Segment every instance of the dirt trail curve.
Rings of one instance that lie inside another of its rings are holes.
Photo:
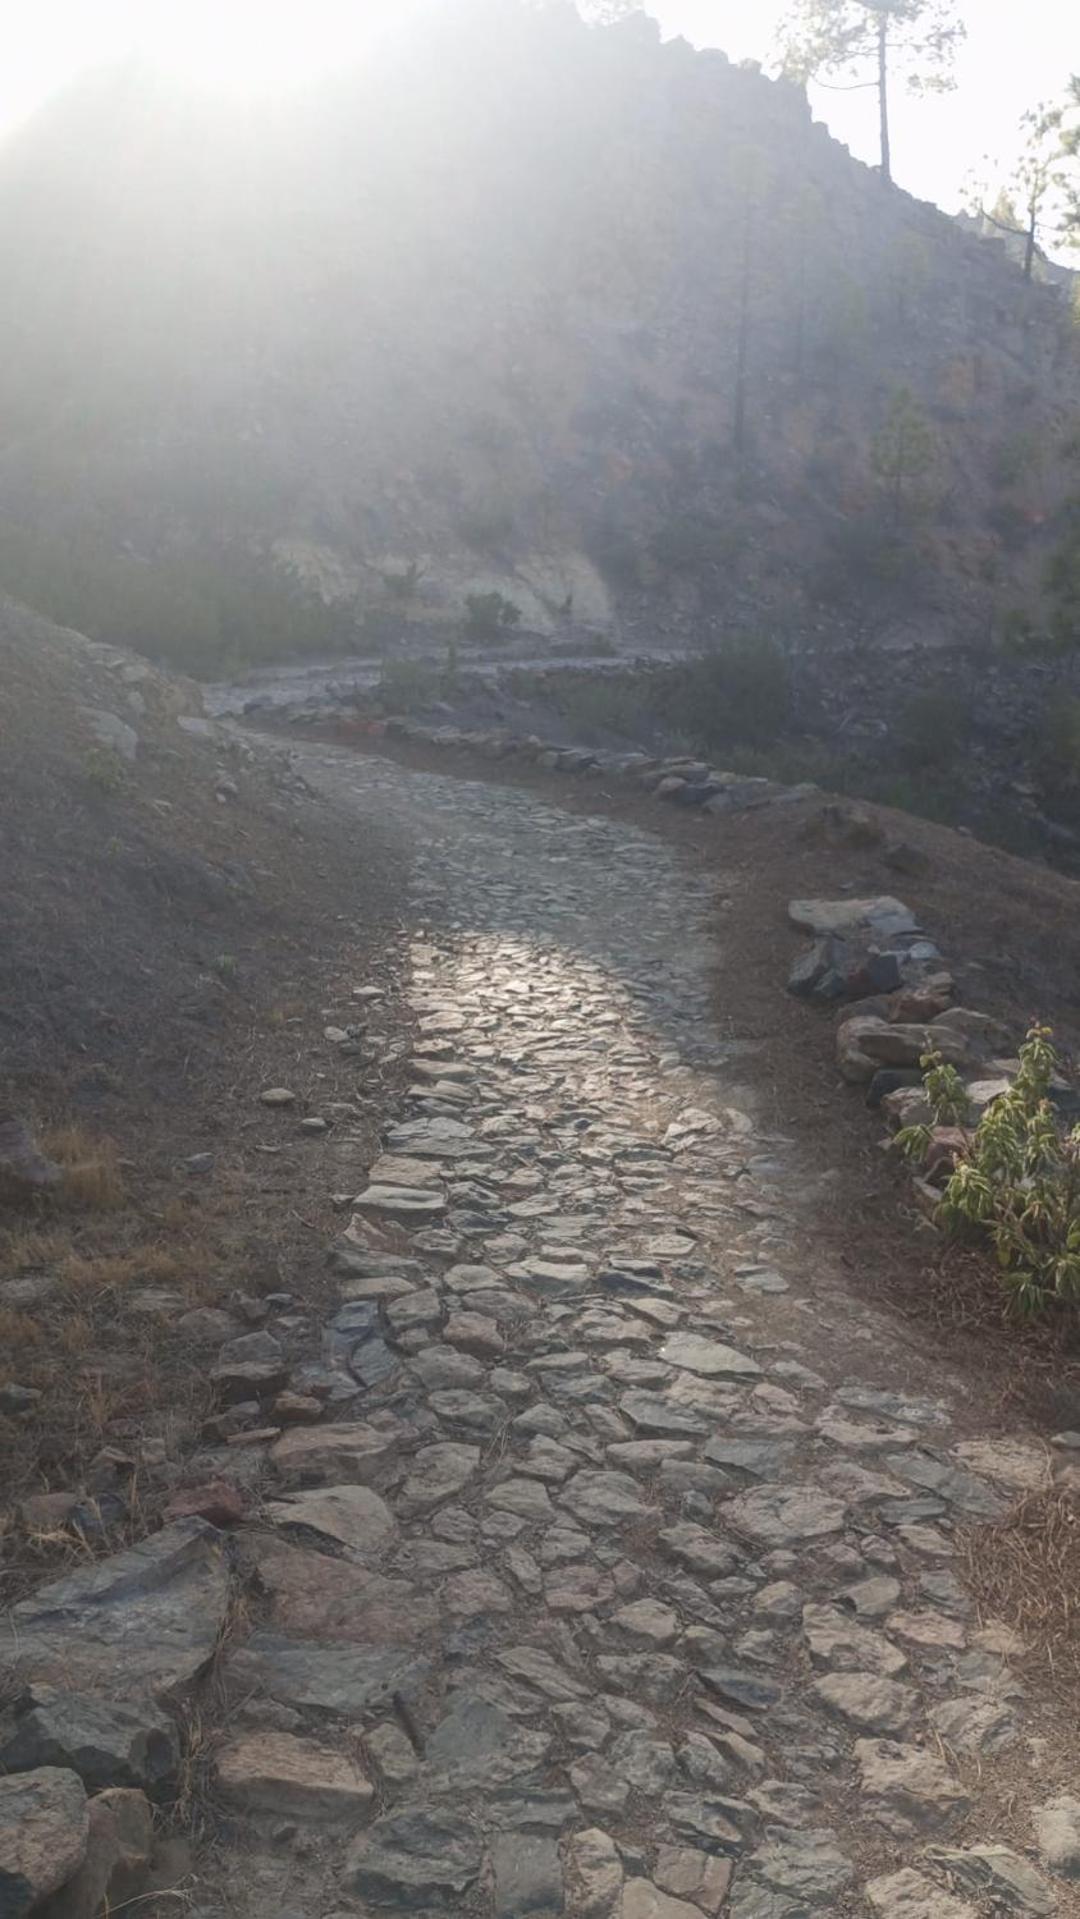
[[[275,1486],[240,1545],[259,1572],[255,1611],[234,1627],[223,1675],[232,1700],[214,1788],[233,1806],[205,1919],[332,1919],[385,1908],[601,1919],[789,1919],[821,1914],[913,1919],[1080,1912],[1075,1729],[1036,1721],[1000,1626],[976,1617],[959,1577],[958,1537],[1047,1470],[1038,1444],[980,1439],[961,1385],[917,1363],[901,1332],[818,1267],[810,1232],[815,1190],[796,1141],[763,1133],[755,1116],[753,1047],[727,1045],[710,1008],[723,957],[709,883],[663,841],[620,823],[561,812],[534,797],[313,745],[299,755],[307,778],[364,818],[388,820],[410,862],[415,1078],[338,1257],[343,1305],[324,1333],[333,1422],[290,1429],[269,1453]]]

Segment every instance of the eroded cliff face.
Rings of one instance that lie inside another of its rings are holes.
[[[569,5],[536,12],[481,0],[309,99],[246,113],[182,96],[143,74],[109,75],[58,101],[2,153],[0,227],[8,291],[0,321],[0,504],[17,548],[54,536],[144,560],[223,544],[276,551],[331,593],[356,593],[373,618],[456,622],[468,593],[502,592],[539,632],[574,624],[646,638],[758,620],[860,620],[970,640],[1036,588],[1069,476],[1060,450],[1077,394],[1077,358],[1062,290],[1028,286],[1000,251],[880,181],[814,124],[798,91],[659,35],[642,17],[607,31],[585,28]],[[899,392],[918,414],[918,454],[898,479],[889,460]]]

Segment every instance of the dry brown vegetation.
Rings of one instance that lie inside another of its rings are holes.
[[[191,736],[176,719],[197,704],[193,692],[0,602],[0,741],[5,801],[0,823],[0,879],[5,905],[0,951],[0,1097],[26,1121],[63,1180],[42,1197],[0,1203],[0,1388],[13,1383],[42,1394],[31,1412],[0,1413],[0,1604],[55,1567],[123,1543],[152,1527],[211,1410],[207,1355],[178,1325],[191,1307],[232,1307],[238,1333],[250,1329],[235,1301],[286,1290],[303,1306],[328,1293],[324,1252],[336,1229],[326,1143],[299,1138],[297,1118],[319,1101],[349,1101],[349,1130],[361,1143],[380,1103],[383,1069],[343,1058],[323,1038],[324,1008],[375,974],[391,986],[393,963],[382,945],[391,860],[372,840],[358,854],[354,827],[305,796],[278,755]],[[116,712],[138,733],[138,755],[115,784],[89,778],[89,707]],[[26,1526],[17,1515],[24,1500],[45,1491],[77,1495],[81,1522]],[[297,1109],[273,1115],[257,1104],[260,1087],[284,1082],[297,1088]],[[189,1170],[190,1155],[210,1155],[209,1171]],[[223,773],[235,790],[218,798]]]
[[[1080,1497],[1074,1492],[1059,1488],[1033,1493],[1019,1502],[1003,1522],[973,1530],[966,1539],[966,1576],[981,1611],[1014,1629],[1024,1643],[1023,1668],[1047,1680],[1075,1684],[1080,1678]]]

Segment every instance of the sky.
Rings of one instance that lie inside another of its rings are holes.
[[[0,130],[16,124],[80,69],[139,49],[185,78],[243,93],[278,90],[361,56],[379,33],[395,30],[433,0],[36,0],[8,13],[0,76]],[[894,111],[894,169],[899,185],[952,211],[961,204],[972,172],[985,174],[984,155],[1007,170],[1018,145],[1018,120],[1026,107],[1061,94],[1070,72],[1080,71],[1080,31],[1075,28],[1076,0],[1025,0],[960,0],[969,35],[959,61],[955,94],[914,98],[899,93]],[[645,0],[667,36],[681,34],[699,46],[721,46],[733,59],[758,58],[768,63],[786,0]],[[862,159],[876,159],[876,112],[874,92],[829,92],[814,87],[811,96],[816,115]]]

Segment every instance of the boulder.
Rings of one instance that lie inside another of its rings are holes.
[[[210,1376],[219,1399],[229,1403],[256,1398],[278,1390],[286,1384],[287,1370],[280,1342],[266,1330],[258,1330],[229,1341],[221,1347]]]
[[[51,1190],[58,1186],[63,1178],[62,1170],[40,1152],[26,1125],[12,1113],[0,1113],[0,1185],[28,1194]]]
[[[6,1773],[48,1767],[70,1770],[92,1791],[112,1787],[162,1789],[175,1777],[179,1762],[179,1746],[174,1723],[148,1701],[129,1702],[64,1691],[44,1684],[30,1685],[0,1723],[0,1766]]]
[[[1047,1865],[1066,1878],[1080,1881],[1080,1799],[1070,1794],[1060,1794],[1033,1812],[1033,1823],[1040,1850]]]
[[[887,945],[897,935],[917,933],[918,926],[915,916],[907,906],[891,896],[880,896],[872,898],[830,900],[818,899],[799,899],[789,902],[788,917],[795,926],[818,937],[837,935],[843,937],[862,934]]]
[[[136,731],[126,722],[109,710],[91,706],[83,706],[80,710],[97,744],[108,752],[115,753],[127,763],[134,763],[138,755],[139,741]]]
[[[0,1779],[0,1910],[6,1919],[20,1919],[76,1873],[86,1854],[90,1831],[86,1795],[81,1782],[72,1771],[46,1767]]]
[[[880,1065],[917,1068],[925,1055],[932,1051],[938,1051],[946,1062],[959,1067],[970,1064],[974,1056],[967,1037],[956,1029],[935,1023],[929,1026],[885,1021],[866,1028],[860,1036],[860,1049]]]
[[[24,1678],[129,1701],[150,1696],[161,1702],[177,1694],[201,1672],[213,1655],[229,1601],[230,1579],[219,1533],[201,1520],[181,1520],[124,1552],[109,1557],[42,1588],[14,1607],[0,1626],[0,1658]]]
[[[144,1887],[153,1847],[153,1826],[150,1806],[141,1791],[116,1788],[103,1792],[88,1802],[88,1844],[78,1869],[35,1912],[35,1919],[97,1919],[102,1912],[113,1912],[137,1903]]]
[[[905,976],[903,956],[893,951],[881,951],[861,941],[840,938],[834,935],[819,939],[795,964],[788,979],[788,989],[793,995],[824,1001],[843,999],[859,1002],[875,996],[892,994],[902,986]]]
[[[962,1007],[952,1006],[935,1015],[930,1023],[934,1031],[954,1033],[966,1043],[971,1054],[988,1059],[998,1055],[1009,1054],[1013,1048],[1013,1042],[1007,1028],[986,1014]]]
[[[917,1125],[931,1125],[933,1121],[933,1111],[928,1097],[923,1089],[920,1076],[919,1085],[900,1087],[886,1093],[881,1102],[881,1110],[888,1124],[896,1130]]]
[[[869,1034],[888,1029],[888,1024],[884,1019],[871,1015],[857,1015],[844,1021],[837,1029],[836,1040],[837,1065],[843,1078],[853,1084],[870,1084],[879,1069],[880,1061],[865,1048],[863,1039]]]

